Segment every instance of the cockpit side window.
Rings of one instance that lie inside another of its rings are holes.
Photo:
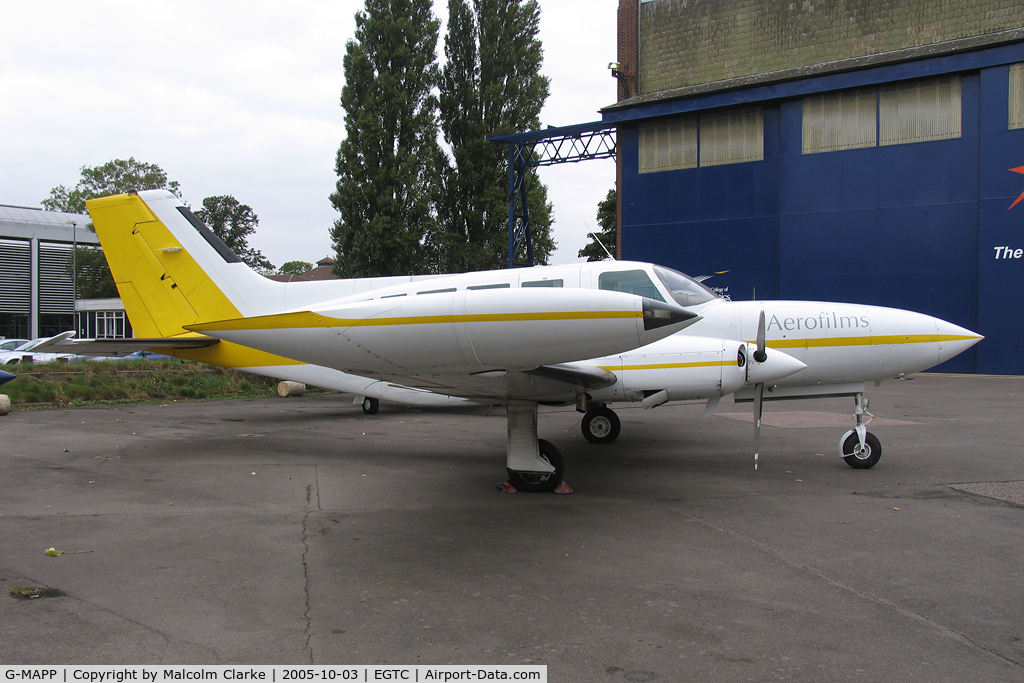
[[[666,301],[648,275],[645,270],[627,270],[625,271],[612,271],[601,273],[599,277],[599,289],[624,292],[629,293],[663,302]]]
[[[654,269],[656,274],[672,295],[673,299],[683,307],[694,306],[719,298],[712,290],[681,272],[655,265]]]

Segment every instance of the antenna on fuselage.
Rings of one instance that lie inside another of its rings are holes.
[[[588,236],[592,237],[601,247],[607,255],[609,259],[614,260],[614,257],[604,244],[600,240],[594,232],[587,232]],[[585,227],[589,227],[584,221]]]

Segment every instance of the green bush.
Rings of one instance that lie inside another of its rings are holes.
[[[224,368],[193,362],[173,360],[129,362],[95,361],[7,366],[18,378],[4,385],[2,390],[15,405],[41,404],[75,405],[95,401],[158,400],[195,398],[251,396],[275,396],[278,380]]]

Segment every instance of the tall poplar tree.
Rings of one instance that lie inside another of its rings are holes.
[[[440,193],[437,200],[438,229],[431,242],[436,248],[439,270],[450,272],[502,268],[507,265],[508,243],[508,184],[507,147],[487,141],[487,136],[533,130],[540,127],[539,114],[549,94],[549,79],[540,73],[544,53],[538,36],[540,11],[536,0],[448,0],[449,18],[445,49],[447,60],[441,74],[439,107],[442,131],[452,154],[440,157]],[[535,262],[545,264],[555,247],[551,235],[552,213],[545,186],[532,170],[529,182],[529,208]]]
[[[341,96],[347,134],[337,153],[336,172],[339,177],[331,201],[340,214],[330,233],[336,250],[335,273],[344,278],[423,273],[431,268],[424,241],[433,228],[434,168],[438,154],[436,111],[437,101],[432,92],[439,77],[435,54],[440,22],[433,16],[431,0],[366,0],[364,10],[356,13],[356,37],[347,43],[344,61],[345,84]]]

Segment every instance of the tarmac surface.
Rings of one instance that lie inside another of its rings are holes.
[[[1021,451],[1024,377],[923,375],[868,390],[884,455],[872,470],[852,470],[836,454],[840,434],[851,426],[852,400],[767,403],[759,471],[753,471],[750,406],[723,401],[720,415],[705,420],[702,406],[616,407],[624,427],[616,443],[598,447],[583,440],[573,408],[542,408],[539,432],[564,454],[573,495],[501,493],[493,485],[504,480],[504,411],[421,412],[383,405],[379,414],[367,417],[349,396],[131,404],[97,408],[17,410],[0,421],[0,664],[114,664],[547,664],[550,681],[1024,681],[1024,458]],[[16,586],[52,589],[57,596],[14,600],[6,590]]]

